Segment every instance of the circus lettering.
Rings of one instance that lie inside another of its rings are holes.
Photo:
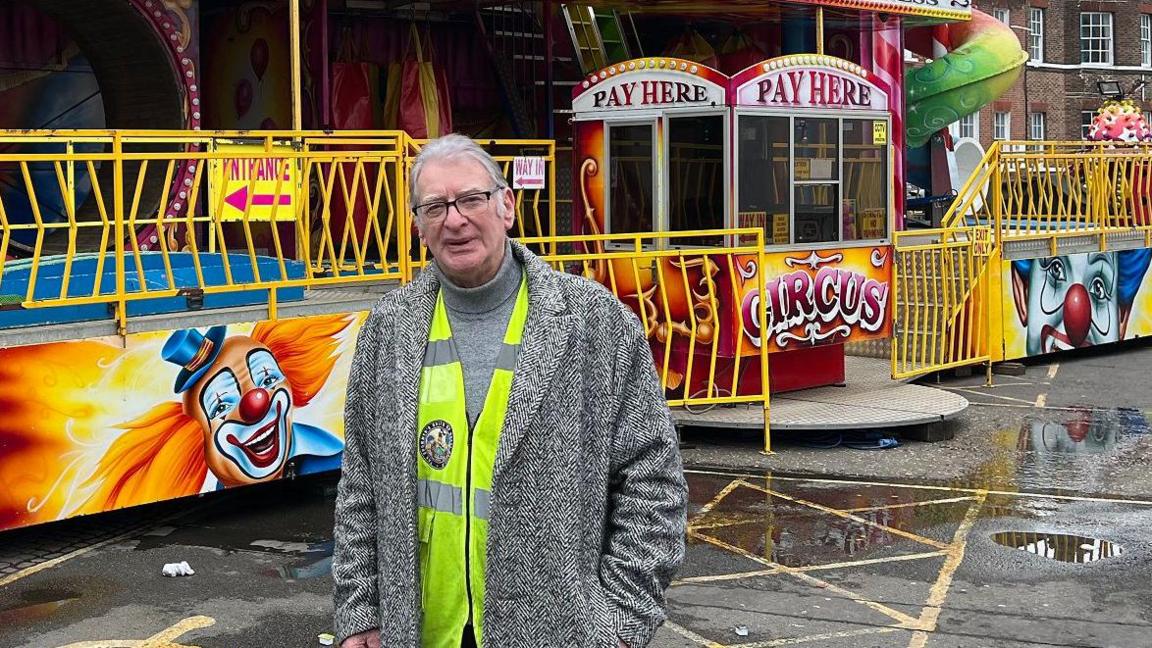
[[[766,342],[781,350],[802,345],[842,342],[858,335],[880,335],[886,326],[890,286],[886,277],[874,271],[880,268],[861,268],[843,267],[843,256],[839,253],[824,257],[814,253],[805,259],[785,258],[785,266],[809,266],[790,270],[766,280],[766,325],[759,321],[759,296],[756,291],[745,292],[741,307],[741,321],[745,339],[757,348]]]

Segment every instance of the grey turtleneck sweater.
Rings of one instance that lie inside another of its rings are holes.
[[[482,410],[492,376],[516,299],[523,272],[520,262],[514,257],[510,245],[506,244],[503,262],[495,277],[488,282],[475,288],[463,288],[452,283],[434,266],[436,275],[441,283],[444,301],[455,345],[462,364],[467,414],[470,426],[474,426]]]

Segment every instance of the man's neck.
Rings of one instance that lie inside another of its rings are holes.
[[[522,272],[520,263],[511,252],[510,244],[506,243],[500,263],[486,281],[474,286],[463,286],[458,281],[438,270],[437,274],[441,282],[445,305],[451,311],[476,314],[488,312],[496,308],[514,295],[519,287]]]

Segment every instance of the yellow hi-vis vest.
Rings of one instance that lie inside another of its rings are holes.
[[[422,589],[422,648],[459,648],[464,627],[470,620],[479,646],[483,646],[483,621],[485,554],[495,455],[508,404],[514,366],[522,337],[528,306],[527,286],[523,277],[480,416],[473,430],[468,426],[462,365],[455,347],[442,295],[438,295],[421,373],[418,415],[418,524]]]

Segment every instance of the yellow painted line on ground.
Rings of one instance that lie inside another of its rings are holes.
[[[730,483],[720,490],[714,498],[704,505],[694,518],[688,522],[689,526],[693,526],[695,521],[698,521],[708,514],[721,501],[741,484],[742,479],[733,479]]]
[[[19,580],[48,569],[102,547],[125,539],[140,532],[134,531],[118,535],[85,547],[82,547],[62,555],[23,569],[0,579],[0,587],[6,586]]]
[[[983,493],[990,496],[1023,497],[1094,503],[1123,504],[1139,506],[1152,506],[1152,500],[1060,495],[1056,494],[1033,493],[1024,491],[1007,491],[984,488],[901,483],[863,480],[852,480],[818,477],[771,476],[772,480],[782,482],[837,484],[860,487],[865,486],[883,487],[899,489],[908,489],[931,490],[944,492]],[[685,473],[731,477],[735,476],[747,479],[765,479],[765,475],[713,471],[700,469],[689,469]]]
[[[901,628],[889,627],[881,627],[835,632],[791,638],[785,638],[761,642],[734,645],[729,648],[772,648],[780,646],[788,646],[814,642],[890,633],[901,632]]]
[[[670,630],[700,645],[706,646],[710,648],[727,648],[723,645],[707,639],[671,621],[665,621],[665,626]]]
[[[1046,407],[1047,399],[1047,393],[1040,393],[1037,397],[1033,406],[1037,408],[1042,408]]]
[[[931,587],[927,604],[919,618],[919,631],[915,632],[909,643],[909,648],[925,648],[929,632],[935,632],[943,604],[951,586],[954,575],[964,558],[968,536],[976,521],[987,498],[987,492],[978,495],[954,534],[952,545],[935,583]]]
[[[840,509],[847,513],[853,513],[897,509],[933,505],[954,503],[973,500],[976,496],[963,496],[953,498],[939,499],[888,505],[847,509]]]
[[[806,573],[810,572],[852,568],[856,567],[897,562],[925,559],[945,556],[946,552],[942,550],[932,552],[909,554],[880,558],[824,564],[810,565],[792,568],[796,571]],[[690,577],[673,582],[673,586],[689,584],[700,584],[774,575],[780,573],[780,569],[766,569],[730,574]]]
[[[831,592],[870,608],[897,621],[902,628],[917,628],[918,620],[908,615],[873,601],[855,593],[812,576],[798,569],[784,566],[713,537],[690,531],[689,535],[724,550],[775,569],[779,572],[792,576],[808,584],[819,588],[826,592]]]
[[[766,488],[743,482],[748,487],[764,492],[772,496],[776,497],[839,517],[850,520],[885,531],[893,535],[899,536],[916,542],[941,549],[948,548],[947,544],[913,533],[871,521],[863,517],[799,498],[794,497]]]
[[[1050,365],[1047,374],[1048,381],[1054,379],[1059,369],[1060,365],[1059,363],[1054,363]]]
[[[176,639],[189,632],[214,625],[217,620],[207,616],[193,616],[185,619],[144,640],[124,640],[118,639],[106,640],[84,641],[67,644],[60,648],[199,648],[195,646],[175,643]]]
[[[70,560],[105,546],[136,536],[145,534],[150,530],[164,525],[177,519],[191,515],[212,504],[219,502],[205,501],[205,502],[160,519],[154,524],[146,528],[143,527],[128,531],[84,547],[79,548],[68,553],[18,571],[0,579],[0,587],[6,586],[17,581],[45,570],[50,569]]]

